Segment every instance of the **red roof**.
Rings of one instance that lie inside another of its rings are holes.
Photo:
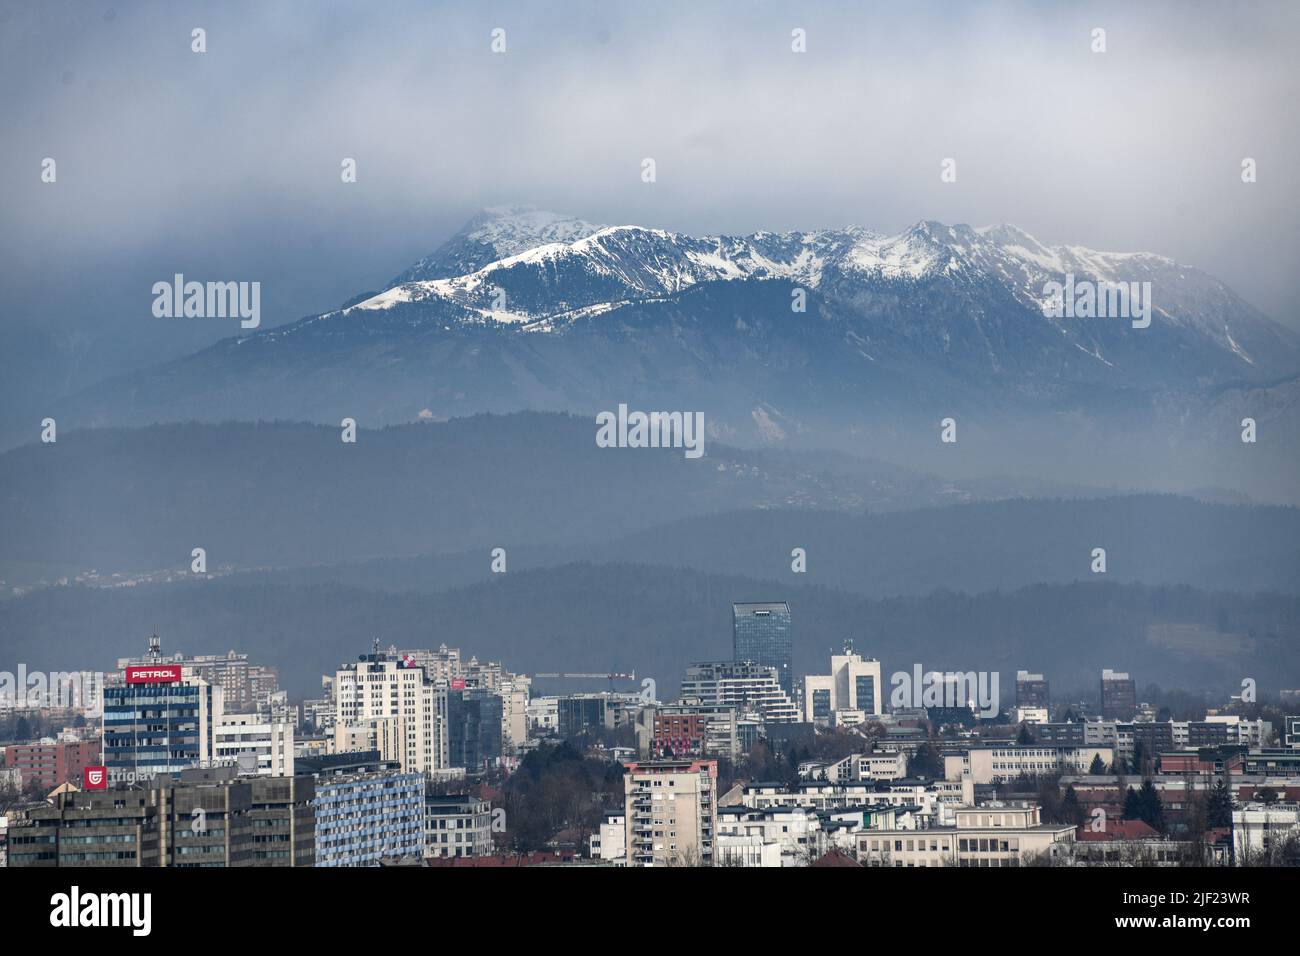
[[[842,850],[832,849],[811,863],[811,867],[861,867],[860,863],[850,855]]]
[[[1160,838],[1160,833],[1141,820],[1108,820],[1104,830],[1095,831],[1087,824],[1080,828],[1077,836],[1077,840],[1090,842],[1101,841],[1118,841]]]

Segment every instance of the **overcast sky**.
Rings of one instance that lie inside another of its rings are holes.
[[[923,218],[972,223],[1013,222],[1048,242],[1163,253],[1215,273],[1271,316],[1300,327],[1294,303],[1300,247],[1295,104],[1300,101],[1300,3],[1083,3],[531,3],[35,3],[0,0],[0,255],[0,333],[21,344],[18,329],[54,330],[96,344],[105,371],[180,352],[235,329],[153,319],[149,286],[179,271],[195,279],[260,279],[264,326],[323,310],[382,282],[434,247],[484,204],[525,202],[599,221],[714,233],[856,224],[892,232]],[[340,183],[341,158],[358,160],[358,183]],[[40,183],[42,158],[57,159],[58,183]],[[1258,160],[1258,183],[1240,182],[1241,159]],[[940,183],[939,164],[957,158],[958,183]],[[641,158],[656,158],[658,182],[640,182]],[[206,28],[208,53],[191,53],[192,28]],[[1107,30],[1107,53],[1089,51],[1093,27]],[[789,50],[794,27],[807,30],[807,54]],[[506,54],[488,49],[494,27],[506,29]]]

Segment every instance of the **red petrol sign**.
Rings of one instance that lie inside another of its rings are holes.
[[[125,668],[125,679],[128,684],[153,683],[173,683],[180,682],[182,678],[182,669],[180,665],[138,665]]]

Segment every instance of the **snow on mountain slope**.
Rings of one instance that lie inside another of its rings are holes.
[[[570,243],[604,228],[572,217],[541,210],[525,205],[487,207],[434,253],[421,259],[389,283],[389,287],[415,281],[449,278],[470,273],[489,263],[550,243]]]
[[[1042,317],[1048,282],[1074,281],[1151,283],[1152,316],[1159,324],[1178,329],[1249,373],[1260,355],[1282,342],[1295,347],[1295,336],[1270,322],[1210,275],[1156,254],[1103,252],[1080,246],[1048,246],[1018,227],[1006,224],[982,227],[924,221],[889,237],[855,227],[802,232],[697,237],[634,225],[604,226],[522,205],[487,209],[440,249],[402,274],[388,290],[341,311],[342,315],[440,300],[488,323],[513,323],[528,331],[559,331],[576,317],[609,312],[627,303],[676,294],[704,282],[781,278],[859,304],[908,288],[946,281],[964,287],[991,282],[1098,362],[1113,367],[1120,319],[1106,319],[1109,325]]]

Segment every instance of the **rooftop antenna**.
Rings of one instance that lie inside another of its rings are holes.
[[[161,659],[161,645],[159,636],[156,631],[149,637],[149,659],[151,663],[158,663]]]

